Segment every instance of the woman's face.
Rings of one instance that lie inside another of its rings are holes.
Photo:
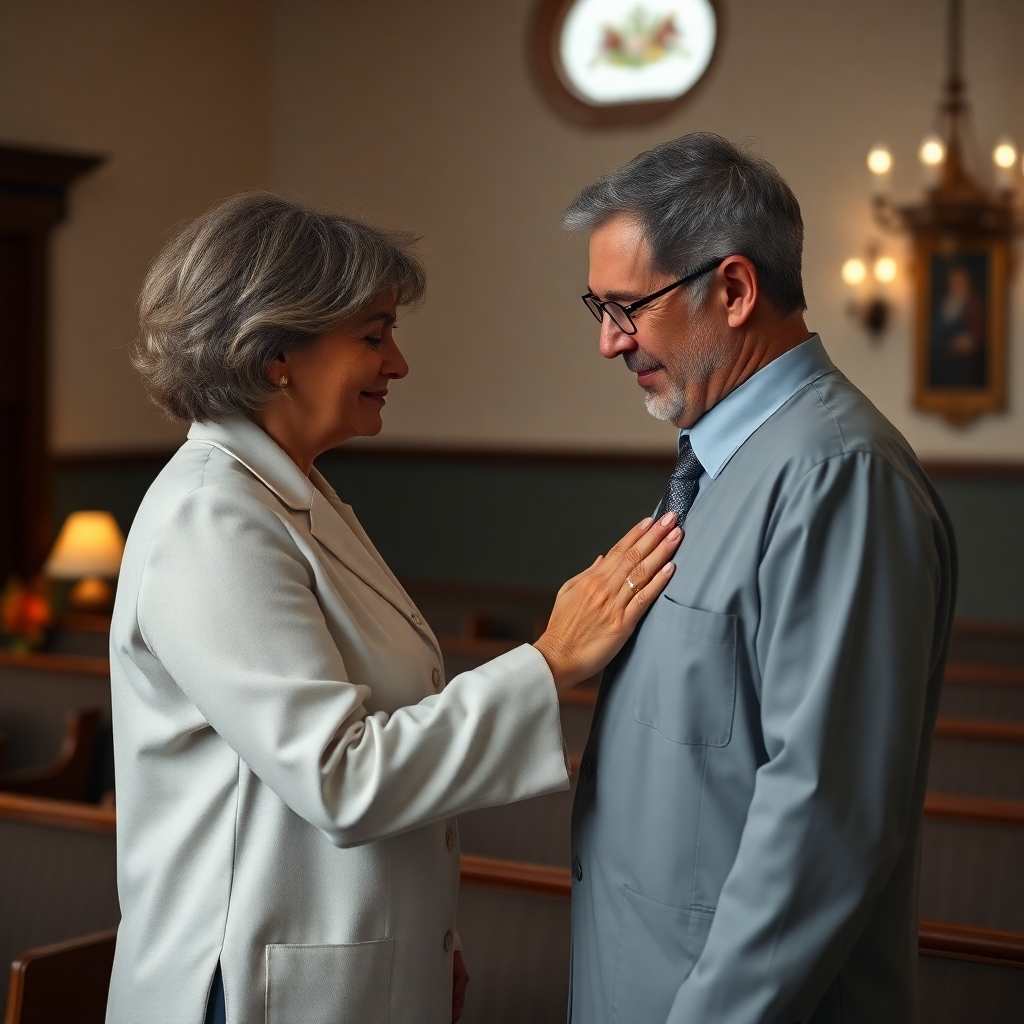
[[[258,418],[262,425],[300,464],[311,462],[317,455],[355,436],[376,435],[382,428],[382,414],[390,381],[405,377],[409,369],[392,335],[396,324],[396,303],[393,295],[384,295],[341,326],[304,345],[288,350],[272,362],[269,373],[282,392],[264,403]]]

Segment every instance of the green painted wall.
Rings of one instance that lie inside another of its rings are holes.
[[[330,455],[319,461],[320,468],[345,501],[352,504],[371,537],[398,576],[407,578],[554,588],[584,567],[655,506],[663,488],[665,472],[657,468],[503,460],[351,457]],[[956,527],[961,559],[960,616],[1024,622],[1024,480],[941,479],[936,483]],[[127,532],[137,507],[160,465],[159,462],[59,469],[55,482],[56,522],[76,508],[109,508]]]

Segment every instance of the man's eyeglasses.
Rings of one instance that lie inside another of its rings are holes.
[[[582,296],[583,303],[600,323],[606,313],[619,330],[628,335],[636,334],[637,329],[631,314],[658,298],[683,285],[691,282],[717,268],[724,260],[721,258],[705,265],[675,282],[651,294],[626,305],[611,300],[601,301],[590,292]]]

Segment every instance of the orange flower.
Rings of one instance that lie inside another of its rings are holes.
[[[39,593],[28,590],[12,579],[5,590],[0,608],[0,617],[4,632],[13,637],[21,638],[32,644],[42,643],[44,637],[44,631],[51,621],[51,609],[46,597]]]

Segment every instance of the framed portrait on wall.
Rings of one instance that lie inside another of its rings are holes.
[[[948,236],[919,238],[916,247],[916,303],[917,309],[915,406],[940,415],[955,425],[961,425],[981,414],[1005,408],[1007,340],[1007,284],[1010,247],[1005,239],[988,236],[953,238]]]

